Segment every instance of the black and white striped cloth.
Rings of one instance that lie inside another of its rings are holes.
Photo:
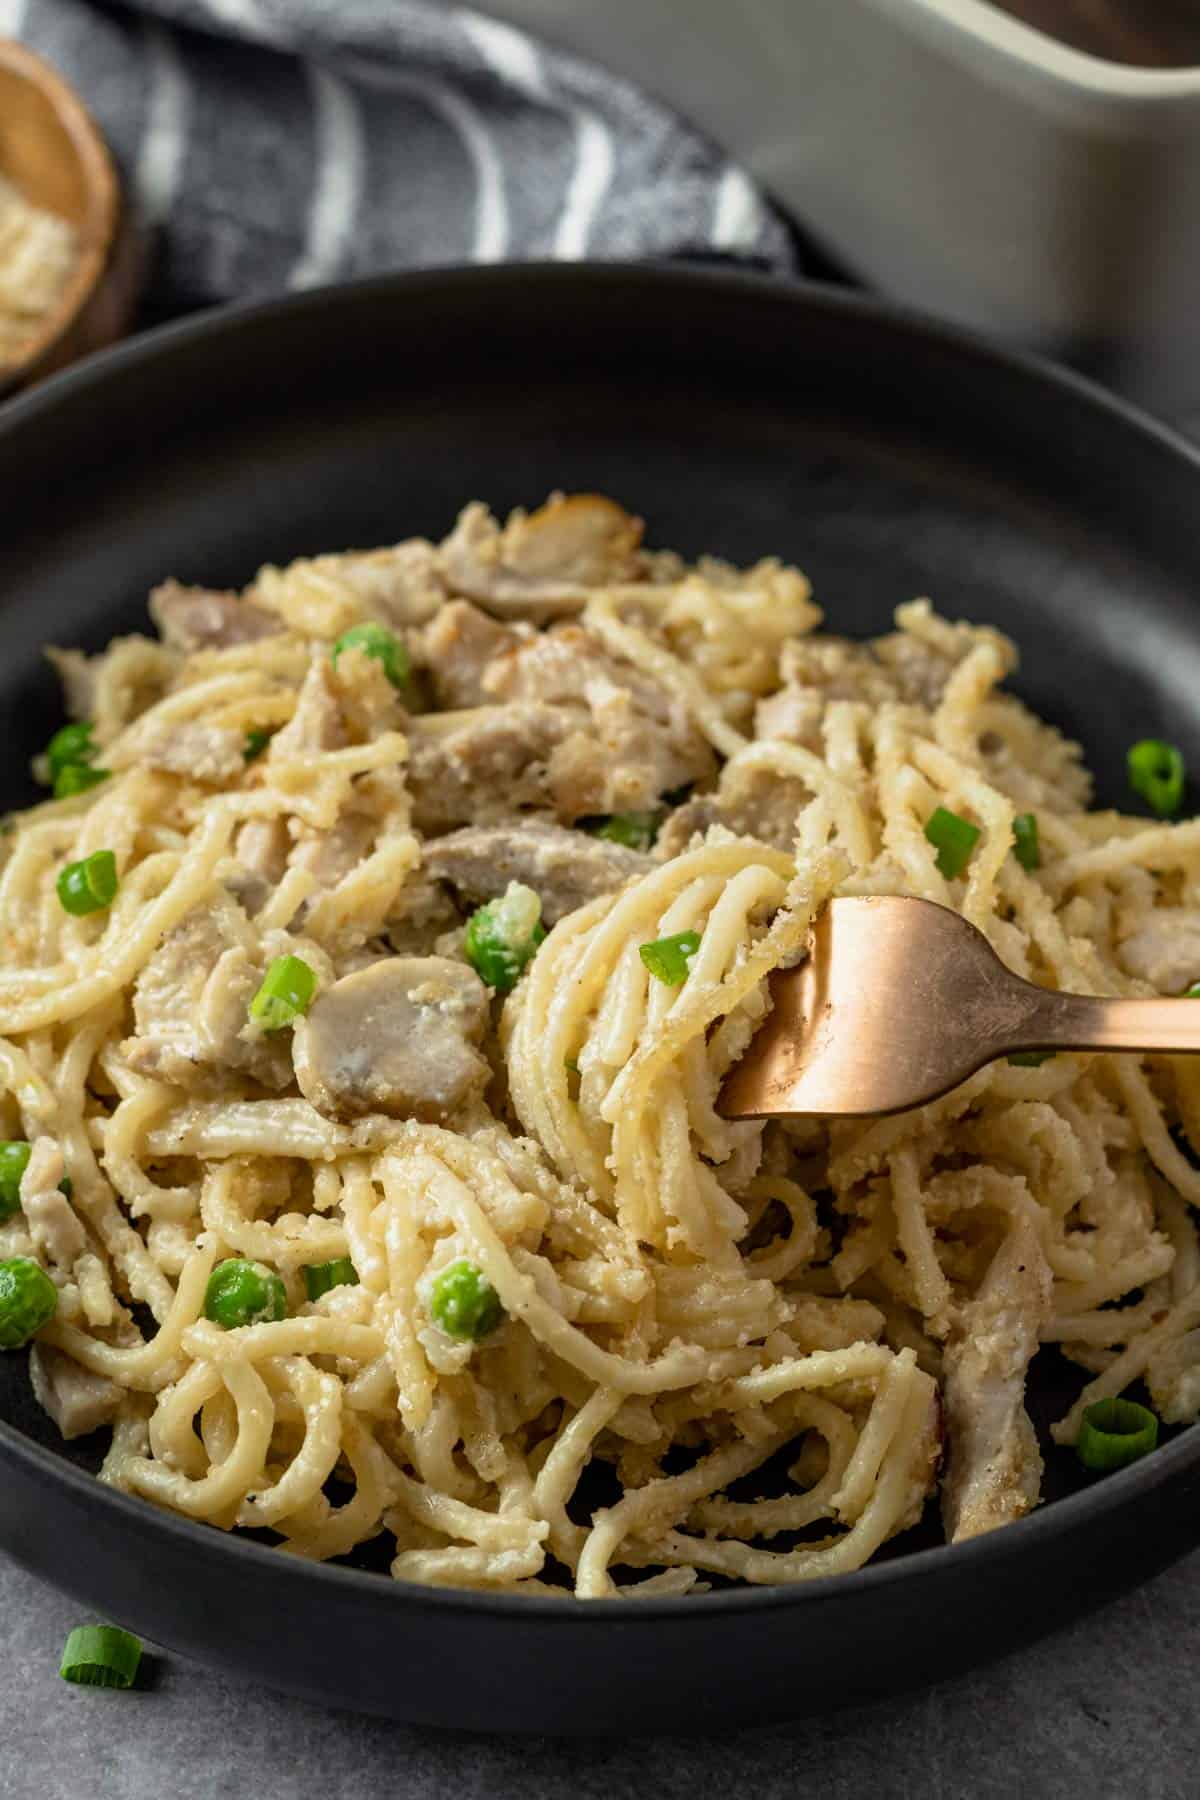
[[[308,286],[381,269],[533,258],[630,257],[723,252],[787,270],[795,260],[790,235],[750,180],[708,141],[621,78],[540,44],[507,23],[434,0],[146,0],[120,7],[91,0],[0,0],[0,34],[20,39],[60,68],[84,95],[116,153],[143,217],[160,231],[153,301],[168,310]]]

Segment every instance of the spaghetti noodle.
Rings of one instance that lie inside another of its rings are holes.
[[[1025,1372],[1040,1343],[1059,1344],[1091,1377],[1054,1437],[1072,1443],[1084,1404],[1143,1378],[1169,1421],[1200,1411],[1200,1178],[1185,1147],[1200,1125],[1200,1069],[1183,1060],[1060,1055],[1035,1068],[995,1064],[934,1105],[878,1122],[725,1122],[716,1093],[766,1012],[768,973],[803,956],[813,914],[832,893],[913,893],[959,908],[1019,973],[1049,986],[1111,994],[1187,984],[1165,965],[1193,927],[1200,880],[1198,832],[1091,812],[1079,751],[1001,690],[1015,653],[998,633],[939,620],[924,600],[899,607],[896,632],[867,646],[825,635],[801,575],[770,562],[746,571],[641,551],[638,525],[609,502],[577,495],[501,526],[471,507],[450,539],[265,569],[243,596],[166,585],[151,601],[163,637],[119,639],[98,659],[54,651],[74,712],[88,720],[55,798],[11,819],[0,878],[0,1127],[31,1147],[0,1254],[39,1262],[58,1294],[31,1352],[36,1392],[66,1434],[111,1429],[102,1480],[220,1528],[268,1528],[289,1553],[326,1560],[382,1537],[400,1580],[594,1597],[694,1592],[715,1580],[788,1583],[855,1568],[920,1518],[939,1481],[948,1536],[989,1530],[1037,1503],[1042,1461],[1024,1409]],[[527,944],[489,998],[467,918],[496,899],[526,916]],[[974,820],[980,836],[964,872],[948,880],[923,827],[939,805]],[[58,878],[108,850],[120,875],[112,902],[67,911]],[[284,958],[304,963],[314,986],[265,1028],[252,999]],[[213,1270],[239,1262],[274,1303],[231,1315],[213,1300]],[[1038,866],[1012,854],[1015,815],[1037,817]]]

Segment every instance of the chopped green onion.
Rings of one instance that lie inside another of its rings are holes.
[[[316,990],[317,979],[314,971],[304,960],[293,955],[287,955],[273,960],[249,1006],[249,1017],[266,1031],[276,1031],[290,1026],[307,1011]]]
[[[359,1278],[352,1262],[347,1256],[316,1265],[305,1266],[303,1272],[308,1299],[314,1301],[340,1285],[354,1286],[359,1284]]]
[[[947,808],[939,806],[925,825],[924,834],[937,851],[936,862],[938,869],[946,879],[954,879],[963,872],[981,835],[981,830]]]
[[[379,662],[392,685],[399,689],[407,681],[410,667],[407,651],[399,639],[382,625],[371,620],[351,627],[339,636],[332,647],[331,660],[335,669],[343,652],[355,648]]]
[[[1016,816],[1013,822],[1013,839],[1014,853],[1019,863],[1026,871],[1033,872],[1040,866],[1040,848],[1037,819],[1034,813],[1024,813]]]
[[[1153,812],[1160,817],[1172,816],[1179,811],[1183,798],[1185,779],[1185,767],[1182,755],[1176,747],[1160,740],[1141,740],[1130,747],[1127,754],[1128,779],[1133,790],[1146,800]]]
[[[1053,1058],[1056,1053],[1052,1051],[1030,1051],[1009,1054],[1007,1060],[1011,1066],[1022,1068],[1037,1068],[1041,1066],[1047,1061]]]
[[[83,1626],[71,1630],[64,1647],[59,1671],[62,1678],[72,1683],[124,1690],[130,1688],[136,1679],[142,1655],[142,1644],[136,1636],[119,1628],[108,1626]]]
[[[1200,998],[1200,982],[1192,984],[1186,991],[1184,997],[1193,999]]]
[[[638,946],[640,958],[652,976],[670,986],[680,986],[687,978],[689,971],[689,960],[699,949],[701,940],[699,932],[689,930]]]
[[[74,916],[82,916],[107,908],[115,897],[119,884],[114,853],[110,850],[99,850],[82,860],[66,865],[57,878],[57,893],[64,910]]]
[[[50,739],[45,752],[52,780],[68,766],[89,764],[98,752],[91,740],[93,726],[91,721],[79,721],[61,727]]]
[[[430,1310],[433,1320],[447,1336],[461,1341],[482,1339],[495,1330],[504,1316],[503,1307],[495,1288],[475,1265],[464,1259],[451,1264],[436,1277],[432,1289]]]
[[[278,1274],[261,1264],[239,1259],[227,1259],[216,1265],[208,1280],[204,1300],[204,1315],[211,1321],[227,1329],[283,1320],[287,1315],[286,1289]]]
[[[0,1142],[0,1221],[10,1217],[20,1208],[20,1184],[31,1155],[30,1143],[18,1140]]]
[[[1111,1398],[1101,1400],[1085,1408],[1076,1447],[1079,1459],[1086,1468],[1095,1471],[1112,1471],[1138,1460],[1157,1446],[1159,1419],[1150,1409],[1131,1401]]]
[[[533,889],[511,881],[504,894],[476,910],[468,921],[464,941],[464,952],[468,961],[486,984],[502,994],[510,992],[547,933],[541,923],[541,901]]]
[[[254,728],[246,732],[243,754],[247,763],[254,761],[263,753],[274,734],[273,730]]]
[[[628,812],[581,821],[581,826],[595,836],[635,850],[647,851],[654,845],[662,815],[657,812]]]
[[[29,1257],[14,1257],[0,1262],[0,1349],[16,1349],[23,1345],[55,1315],[58,1303],[58,1290],[38,1263]]]
[[[578,1075],[581,1073],[580,1066],[577,1058],[572,1056],[564,1058],[564,1068],[569,1072]]]
[[[110,771],[103,768],[89,767],[83,764],[69,764],[60,769],[54,778],[53,791],[55,799],[69,798],[86,791],[110,778]]]
[[[70,1175],[65,1175],[58,1184],[58,1188],[69,1201],[72,1198],[73,1192],[73,1183]]]

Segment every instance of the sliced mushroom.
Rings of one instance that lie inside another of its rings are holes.
[[[488,992],[470,969],[445,957],[390,957],[340,979],[320,995],[294,1032],[293,1057],[299,1088],[312,1105],[331,1118],[348,1119],[372,1112],[442,1123],[485,1087],[491,1071],[477,1049],[488,1018]]]

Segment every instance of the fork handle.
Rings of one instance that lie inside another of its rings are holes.
[[[1023,984],[1036,997],[1005,1050],[1067,1050],[1130,1051],[1176,1053],[1200,1053],[1200,999],[1152,998],[1109,998],[1057,993]]]

